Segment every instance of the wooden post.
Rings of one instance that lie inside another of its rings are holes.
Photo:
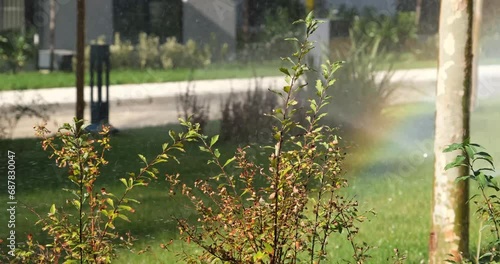
[[[76,56],[77,60],[76,71],[76,107],[76,118],[79,120],[84,120],[84,87],[85,65],[85,53],[84,55],[85,47],[85,0],[77,0],[77,27]],[[81,124],[79,121],[77,130],[80,130]]]

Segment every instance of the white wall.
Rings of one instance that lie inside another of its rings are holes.
[[[96,39],[101,36],[105,36],[108,43],[113,39],[113,0],[86,0],[86,43]],[[56,36],[55,45],[56,49],[76,50],[76,0],[56,0]],[[37,15],[43,18],[40,31],[40,39],[41,49],[48,49],[49,45],[49,0],[43,0],[42,8]]]

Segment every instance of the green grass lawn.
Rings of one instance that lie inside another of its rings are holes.
[[[425,144],[432,140],[434,105],[424,103],[394,107],[389,111],[394,117],[376,144],[350,149],[347,163],[350,186],[346,193],[359,199],[362,210],[374,210],[377,214],[361,225],[359,239],[375,247],[371,252],[372,258],[369,263],[388,263],[387,259],[393,255],[393,249],[397,248],[408,256],[408,263],[425,263],[427,259],[433,163],[432,148]],[[170,216],[174,214],[189,218],[194,217],[193,212],[184,208],[185,201],[179,198],[168,198],[165,181],[161,179],[145,189],[134,191],[133,196],[142,202],[131,217],[132,223],[122,223],[116,226],[126,231],[130,230],[137,237],[133,253],[122,249],[117,263],[174,263],[181,252],[195,253],[194,245],[175,242],[169,250],[162,250],[159,245],[177,237],[176,225]],[[69,196],[60,189],[67,185],[64,172],[54,166],[35,139],[0,141],[0,149],[16,151],[17,195],[19,201],[33,207],[41,213],[47,212],[51,203],[61,204]],[[127,130],[112,137],[112,150],[107,156],[110,163],[104,169],[98,187],[119,191],[122,184],[117,181],[129,171],[137,171],[141,163],[136,154],[141,153],[150,158],[161,150],[161,144],[168,139],[167,130],[178,126],[170,126]],[[500,120],[498,101],[484,103],[474,112],[472,140],[485,145],[493,156],[500,160],[500,142],[497,134],[500,124],[490,120]],[[179,172],[186,183],[205,176],[214,169],[206,165],[206,156],[193,148],[189,148],[188,155],[181,158],[182,165],[168,164],[162,168],[162,172]],[[17,212],[17,227],[18,241],[30,233],[41,240],[45,237],[33,226],[34,216],[20,205]],[[337,236],[330,241],[329,257],[337,262],[351,257],[352,253],[344,238]],[[473,251],[477,235],[477,221],[472,221],[471,234],[471,248]],[[7,233],[6,214],[0,214],[0,235]],[[231,153],[236,147],[232,144],[220,144],[221,152]],[[139,256],[135,253],[148,246],[152,248],[146,253]],[[5,175],[6,166],[4,161],[0,166],[0,171]],[[5,204],[7,195],[0,195],[0,204]],[[209,131],[216,131],[216,123],[212,123]],[[1,181],[0,188],[5,190],[6,181]],[[422,155],[428,152],[427,159]]]
[[[34,72],[21,72],[17,74],[10,74],[6,73],[0,74],[0,90],[13,90],[32,89],[62,87],[70,87],[75,86],[75,73],[57,72],[50,73]],[[248,78],[256,76],[280,76],[279,68],[281,64],[281,61],[270,61],[259,64],[242,64],[238,63],[215,65],[211,65],[201,69],[194,70],[192,77],[195,80],[206,80],[232,78]],[[150,83],[164,82],[185,81],[191,77],[191,71],[188,69],[154,70],[148,69],[143,70],[133,69],[129,70],[121,69],[116,70],[112,70],[110,74],[110,84],[127,84]],[[89,84],[89,74],[86,72],[86,84]]]
[[[256,76],[262,77],[269,76],[280,76],[281,74],[278,69],[283,63],[278,60],[259,63],[254,62],[249,64],[237,63],[216,64],[208,66],[205,68],[194,70],[194,74],[191,77],[191,71],[187,69],[157,70],[147,69],[142,70],[136,69],[120,69],[111,71],[110,80],[110,85],[123,84],[156,83],[163,82],[185,81],[192,77],[195,80],[207,80],[237,78],[248,78]],[[46,88],[65,87],[75,87],[75,73],[57,72],[50,73],[38,72],[21,72],[16,74],[6,73],[0,73],[0,91],[5,90],[17,90]],[[413,60],[411,55],[404,55],[402,59],[396,61],[392,67],[396,70],[403,70],[427,68],[437,68],[437,60]],[[500,62],[495,58],[483,58],[479,62],[484,65],[497,64]],[[86,84],[89,84],[89,74],[86,72]],[[382,69],[386,69],[389,65],[382,64]]]
[[[261,63],[246,64],[236,63],[213,65],[207,66],[206,68],[194,70],[192,77],[195,80],[207,80],[233,78],[248,78],[256,76],[280,76],[281,74],[278,69],[282,65],[282,61],[269,61]],[[59,72],[48,73],[40,72],[21,72],[16,74],[6,73],[0,73],[0,91],[5,90],[17,90],[46,88],[65,87],[75,87],[75,73]],[[190,69],[155,70],[147,69],[142,70],[136,69],[120,69],[110,71],[110,85],[123,84],[155,83],[162,82],[187,81],[191,76]],[[400,60],[395,63],[394,69],[403,69],[428,68],[436,67],[436,61],[422,61]],[[86,84],[89,84],[89,74],[86,72]]]

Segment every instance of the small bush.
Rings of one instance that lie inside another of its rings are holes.
[[[333,83],[333,75],[340,65],[326,62],[322,76],[323,80],[317,80],[316,97],[310,98],[306,121],[308,125],[304,126],[292,120],[297,110],[297,92],[306,86],[299,84],[299,78],[310,68],[303,63],[305,55],[314,47],[306,38],[293,58],[287,58],[292,67],[280,69],[286,75],[287,85],[275,92],[281,100],[282,105],[274,110],[270,117],[277,121],[272,128],[274,140],[272,144],[259,146],[259,151],[265,151],[269,162],[262,165],[255,162],[247,154],[248,148],[239,148],[234,157],[227,159],[223,158],[216,146],[219,136],[208,137],[198,133],[197,139],[201,151],[209,153],[211,157],[208,162],[216,167],[218,171],[215,175],[195,181],[194,186],[181,184],[178,176],[168,178],[173,190],[178,187],[181,194],[190,200],[198,218],[196,223],[183,219],[177,219],[182,239],[198,246],[203,251],[198,255],[185,255],[185,261],[189,263],[318,263],[335,261],[326,259],[328,251],[334,249],[328,246],[329,239],[333,233],[345,233],[353,249],[353,259],[358,263],[363,263],[368,256],[366,244],[355,243],[355,237],[358,232],[355,222],[364,220],[365,215],[358,213],[358,204],[355,200],[342,196],[339,191],[348,185],[342,177],[342,166],[343,154],[338,145],[339,141],[330,128],[318,123],[325,116],[321,111],[327,105],[330,98],[326,93]],[[307,37],[317,29],[317,21],[310,15],[303,21],[307,26]],[[189,131],[196,131],[197,127],[188,122],[183,122]],[[291,133],[294,129],[302,130],[298,136]]]
[[[25,66],[29,59],[33,57],[35,51],[33,45],[30,44],[28,40],[28,36],[23,33],[15,31],[10,31],[0,34],[0,67],[4,63],[12,73],[16,73],[20,70]]]
[[[475,256],[470,260],[465,260],[460,263],[498,263],[500,260],[500,253],[498,249],[500,242],[500,198],[498,195],[500,191],[500,186],[495,176],[495,168],[492,156],[484,150],[483,146],[467,141],[466,142],[453,144],[447,147],[443,152],[448,153],[459,150],[461,154],[456,156],[454,161],[446,165],[445,169],[450,169],[462,166],[466,166],[470,171],[470,175],[464,175],[456,179],[457,182],[462,181],[471,181],[476,183],[479,193],[471,197],[469,201],[475,204],[477,207],[476,213],[477,219],[481,221],[479,232],[479,240]],[[487,237],[491,238],[486,248],[481,248],[482,231],[489,230],[491,234]]]
[[[133,68],[135,65],[132,64],[134,63],[133,58],[134,46],[128,41],[122,41],[119,33],[115,33],[114,39],[114,43],[110,47],[110,54],[111,52],[110,58],[111,64],[114,69],[125,68]]]
[[[147,186],[152,179],[156,179],[159,173],[155,166],[160,163],[177,159],[170,154],[175,151],[183,151],[183,142],[191,140],[192,133],[171,134],[173,142],[163,144],[161,153],[148,162],[144,156],[138,155],[144,164],[138,173],[130,173],[119,180],[124,186],[124,190],[118,194],[110,193],[105,186],[96,186],[101,174],[101,168],[108,163],[104,154],[111,149],[109,134],[109,128],[104,127],[98,135],[93,135],[78,129],[83,122],[75,120],[74,124],[64,124],[59,130],[54,137],[47,137],[49,131],[43,126],[37,128],[37,132],[43,137],[42,147],[50,152],[59,167],[67,169],[69,186],[66,190],[68,194],[66,203],[58,206],[53,203],[47,215],[38,213],[32,210],[40,219],[37,223],[48,236],[51,241],[45,243],[30,235],[25,244],[9,254],[11,263],[110,263],[116,256],[118,247],[131,247],[133,240],[130,233],[123,233],[115,230],[115,224],[118,219],[129,222],[128,215],[134,213],[133,205],[140,202],[129,197],[130,193],[138,187]]]
[[[143,32],[139,34],[139,42],[136,46],[136,50],[139,60],[139,65],[141,69],[147,68],[159,68],[160,64],[159,55],[159,48],[160,42],[158,37],[150,36]]]
[[[415,23],[415,16],[414,12],[399,12],[395,15],[391,16],[383,15],[379,14],[373,9],[368,8],[361,12],[359,16],[355,16],[352,25],[352,29],[355,39],[359,39],[368,38],[380,41],[380,50],[387,52],[402,52],[407,51],[408,44],[415,40],[417,36],[417,27]]]
[[[272,132],[271,128],[272,124],[272,119],[264,115],[272,112],[277,105],[277,99],[276,95],[265,91],[259,85],[258,81],[253,91],[249,89],[243,98],[238,98],[235,94],[231,93],[225,102],[221,102],[221,123],[220,132],[221,140],[226,141],[232,141],[244,143],[248,143],[265,142],[271,139]]]
[[[190,40],[184,45],[177,42],[176,38],[168,38],[166,42],[160,46],[160,57],[163,69],[180,68],[197,68],[205,66],[210,64],[210,60],[211,56],[210,50],[206,47],[204,49],[200,49],[194,40]]]
[[[331,114],[329,118],[332,120],[334,125],[339,126],[347,132],[363,128],[370,129],[375,128],[380,120],[382,108],[386,106],[395,90],[396,86],[390,82],[394,72],[392,66],[398,56],[383,47],[383,42],[388,40],[383,35],[377,34],[365,34],[366,29],[362,29],[362,20],[355,20],[354,24],[350,31],[349,37],[350,47],[347,49],[342,48],[334,50],[336,58],[340,58],[346,61],[336,81],[335,88],[331,90],[335,95],[333,102],[328,111]]]
[[[210,108],[208,103],[201,104],[198,99],[198,97],[194,91],[192,91],[192,83],[193,82],[189,81],[184,93],[180,94],[177,101],[177,107],[178,117],[187,120],[192,120],[192,122],[199,124],[200,131],[204,131],[209,120],[209,112]]]

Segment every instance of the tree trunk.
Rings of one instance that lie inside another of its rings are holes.
[[[55,53],[54,55],[55,43],[55,4],[56,0],[50,0],[49,15],[49,43],[50,56],[49,61],[49,69],[51,73],[54,69],[54,67]]]
[[[249,40],[249,36],[250,32],[249,31],[249,5],[248,1],[250,0],[243,0],[243,21],[242,30],[243,34],[242,38],[245,45],[248,44]]]
[[[468,182],[464,181],[458,183],[454,182],[457,177],[467,175],[468,171],[465,166],[444,171],[444,167],[454,159],[457,153],[443,153],[444,148],[453,143],[462,142],[469,137],[471,79],[472,75],[472,17],[473,5],[472,0],[442,0],[439,29],[439,61],[436,104],[436,126],[434,147],[435,161],[432,210],[432,226],[429,244],[430,251],[429,255],[431,264],[438,264],[445,263],[449,259],[453,259],[458,262],[468,254],[469,208],[466,202],[468,198]]]
[[[76,118],[79,120],[83,120],[84,116],[84,91],[85,59],[84,53],[85,47],[85,0],[77,0],[77,28],[76,57],[77,61],[76,68],[76,100]],[[80,124],[77,129],[78,131],[80,128]]]
[[[472,43],[473,47],[473,58],[472,81],[471,103],[470,107],[472,112],[477,104],[477,99],[479,86],[479,82],[478,77],[479,79],[478,71],[480,50],[481,32],[482,17],[483,5],[483,0],[474,0],[473,23],[473,39]]]
[[[420,20],[422,8],[422,1],[424,0],[416,0],[415,17],[415,24],[417,27],[417,29],[420,23]]]

